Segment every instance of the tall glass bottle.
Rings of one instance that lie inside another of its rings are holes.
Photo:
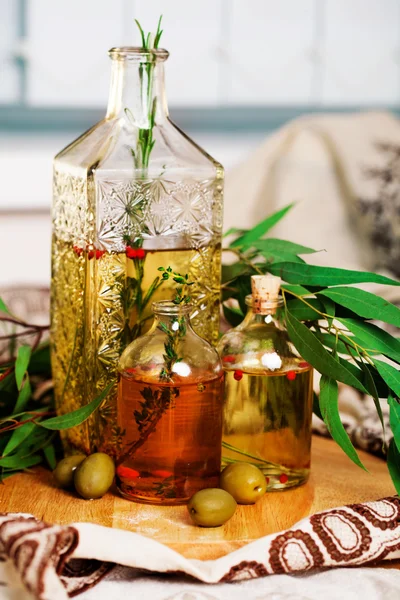
[[[109,104],[106,117],[56,156],[54,164],[54,179],[51,304],[51,353],[57,410],[61,413],[76,409],[90,401],[115,378],[118,359],[125,347],[150,326],[151,302],[171,297],[172,282],[161,279],[158,267],[170,267],[175,271],[188,274],[195,283],[191,291],[193,302],[192,322],[196,331],[214,344],[218,337],[223,176],[223,168],[169,120],[164,87],[164,62],[168,57],[168,51],[124,47],[111,49],[112,74]],[[88,452],[97,448],[112,453],[120,434],[116,420],[116,384],[94,418],[64,433],[64,441],[67,451],[74,448]]]
[[[159,504],[178,504],[186,502],[194,493],[206,487],[217,487],[219,479],[221,460],[223,373],[220,359],[215,349],[203,339],[194,333],[189,318],[191,308],[187,305],[176,305],[170,301],[153,303],[155,318],[150,332],[132,342],[124,351],[119,362],[118,405],[118,424],[122,433],[118,447],[117,466],[117,484],[122,496],[140,502]]]
[[[221,338],[218,348],[225,372],[225,393],[223,439],[223,462],[248,461],[258,466],[266,474],[269,490],[282,489],[299,485],[307,481],[310,467],[313,368],[300,357],[290,340],[280,313],[284,302],[279,294],[281,278],[270,276],[252,276],[252,294],[245,299],[249,309],[244,321]]]

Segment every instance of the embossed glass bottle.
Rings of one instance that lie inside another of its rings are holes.
[[[116,377],[116,367],[120,354],[129,343],[148,329],[152,302],[171,297],[172,282],[162,280],[157,268],[170,266],[175,271],[188,274],[195,283],[191,291],[193,302],[192,323],[196,332],[215,344],[218,336],[222,213],[223,168],[169,120],[165,95],[163,65],[169,53],[162,49],[146,51],[140,48],[124,47],[111,49],[112,73],[109,104],[106,117],[56,156],[54,167],[51,311],[51,353],[57,410],[61,413],[76,409],[90,401]],[[100,410],[87,422],[64,433],[66,451],[75,448],[88,452],[98,448],[112,453],[121,433],[116,422],[116,383]]]
[[[290,340],[279,311],[283,305],[282,297],[278,295],[281,281],[279,277],[269,276],[252,276],[252,295],[245,298],[249,309],[244,321],[237,327],[226,333],[221,339],[218,346],[225,372],[225,392],[223,438],[223,462],[246,461],[255,463],[267,476],[268,490],[278,490],[296,486],[306,482],[309,475],[310,465],[313,370],[311,366],[300,357]]]

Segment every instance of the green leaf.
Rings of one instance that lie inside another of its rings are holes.
[[[10,314],[10,312],[5,303],[2,299],[1,297],[0,300],[0,312],[4,312],[5,313]]]
[[[299,299],[293,299],[287,301],[287,307],[290,312],[294,317],[300,321],[311,321],[318,320],[322,318],[320,313],[323,311],[323,306],[321,302],[317,299],[311,298],[307,298],[306,303]]]
[[[295,263],[304,263],[305,261],[301,258],[293,254],[281,251],[280,252],[268,251],[259,251],[259,255],[263,257],[268,265],[274,263],[288,262]]]
[[[372,397],[382,426],[384,438],[385,440],[385,425],[383,416],[382,409],[378,393],[374,380],[370,371],[365,363],[361,360],[361,367],[364,373],[365,377],[365,387],[369,390]]]
[[[51,370],[50,365],[50,343],[41,344],[32,354],[29,363],[29,374],[32,375],[32,374],[49,375]]]
[[[400,451],[400,403],[389,393],[388,399],[388,403],[390,410],[389,421],[390,419],[390,425],[394,438],[398,451]]]
[[[400,282],[381,275],[369,272],[354,271],[329,267],[322,267],[313,265],[284,262],[271,265],[268,270],[273,274],[281,277],[286,283],[301,284],[308,286],[316,285],[319,286],[330,286],[368,282],[379,283],[389,285],[399,286]]]
[[[0,459],[0,466],[9,468],[13,468],[21,470],[22,469],[31,467],[36,465],[42,462],[42,457],[38,454],[26,457],[23,457],[18,455],[8,456]]]
[[[320,381],[320,392],[319,403],[323,419],[332,437],[353,462],[360,467],[366,470],[359,457],[340,419],[338,404],[338,385],[336,381],[323,375]]]
[[[18,389],[20,389],[22,384],[23,379],[28,367],[31,355],[31,347],[27,345],[23,345],[19,348],[15,364],[15,376]]]
[[[29,377],[26,377],[20,390],[17,399],[14,409],[14,413],[18,413],[23,412],[25,408],[31,397],[32,393]]]
[[[229,307],[224,304],[222,304],[223,311],[224,315],[225,318],[232,327],[236,327],[237,326],[243,321],[244,317],[243,313],[242,312],[239,308]]]
[[[57,464],[55,451],[54,444],[50,443],[43,448],[43,452],[50,469],[53,470],[55,469]]]
[[[251,229],[238,238],[232,242],[231,247],[235,247],[240,246],[247,245],[257,240],[263,236],[275,225],[281,220],[294,205],[293,202],[282,209],[278,211],[271,215]]]
[[[298,285],[296,285],[282,284],[281,289],[291,294],[293,294],[299,296],[311,296],[310,291],[302,286]]]
[[[274,254],[280,254],[278,253],[297,255],[307,254],[312,253],[316,253],[317,251],[311,248],[306,247],[289,241],[279,239],[271,238],[265,239],[259,239],[249,243],[242,245],[249,247],[253,247],[260,251],[264,253],[270,252]]]
[[[350,319],[338,317],[341,323],[346,326],[348,330],[362,340],[366,349],[370,348],[379,352],[395,360],[400,362],[400,342],[395,338],[385,331],[370,323],[364,322],[354,319]]]
[[[242,234],[248,230],[241,229],[233,227],[232,227],[226,231],[223,235],[223,238],[227,237],[231,235],[238,234]]]
[[[251,273],[250,267],[246,264],[240,261],[227,265],[222,265],[221,274],[222,272],[221,280],[223,284],[230,282],[234,280],[238,277],[242,275]]]
[[[14,430],[2,454],[4,456],[10,454],[19,446],[30,436],[32,432],[37,426],[34,422],[28,422]]]
[[[319,399],[316,393],[314,391],[313,393],[313,413],[319,418],[323,421],[323,417],[320,408],[319,403]]]
[[[114,385],[115,381],[111,381],[106,387],[97,397],[88,404],[74,411],[48,419],[39,423],[40,426],[51,430],[64,430],[81,424],[100,406]]]
[[[287,327],[290,338],[294,344],[301,356],[323,375],[345,383],[365,393],[368,393],[363,384],[354,376],[350,370],[341,363],[341,361],[335,358],[325,349],[321,343],[305,325],[301,323],[287,311],[286,316]]]
[[[332,350],[335,350],[338,354],[351,355],[349,351],[341,340],[336,338],[336,335],[333,333],[323,333],[319,331],[312,332],[324,346]]]
[[[393,390],[396,396],[400,396],[400,372],[396,368],[389,364],[381,361],[377,359],[373,359],[373,362],[378,372],[387,384],[391,390]]]
[[[318,293],[329,298],[338,304],[350,309],[360,316],[369,319],[380,320],[394,325],[400,328],[400,309],[391,303],[376,295],[358,288],[348,287],[337,287],[324,290]]]
[[[146,47],[146,40],[144,32],[138,20],[136,19],[135,18],[135,22],[140,32],[142,44],[142,48],[145,49]]]
[[[322,300],[323,305],[325,314],[329,316],[326,317],[330,328],[332,326],[336,311],[336,307],[335,303],[331,299],[327,297],[323,297]]]
[[[400,453],[393,438],[389,445],[388,453],[387,458],[388,469],[393,483],[397,493],[400,495]]]

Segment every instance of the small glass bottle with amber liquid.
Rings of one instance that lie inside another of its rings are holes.
[[[197,491],[205,487],[217,487],[221,464],[223,373],[221,362],[215,349],[192,330],[189,317],[191,309],[189,304],[177,305],[170,301],[153,302],[154,322],[148,333],[132,342],[122,354],[118,367],[119,375],[117,409],[118,428],[121,433],[116,473],[118,489],[125,498],[139,502],[155,504],[183,504]]]
[[[245,299],[249,309],[244,321],[236,328],[228,332],[221,338],[218,348],[225,372],[225,392],[223,438],[223,464],[239,461],[251,462],[260,468],[266,476],[269,490],[280,490],[300,485],[306,482],[309,476],[310,466],[313,368],[300,357],[290,340],[283,321],[283,301],[279,293],[281,281],[279,277],[269,276],[252,276],[252,294]]]

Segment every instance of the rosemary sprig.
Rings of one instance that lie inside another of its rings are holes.
[[[162,14],[158,22],[156,34],[152,35],[149,31],[146,35],[138,20],[135,21],[141,35],[142,49],[149,52],[148,62],[139,65],[139,73],[141,89],[141,96],[142,100],[145,104],[145,110],[148,122],[148,127],[144,128],[138,128],[138,135],[136,151],[131,148],[131,153],[134,161],[135,169],[142,169],[142,177],[145,177],[148,168],[150,156],[155,144],[155,140],[153,136],[153,130],[155,123],[157,104],[157,99],[153,97],[154,68],[156,59],[150,51],[158,48],[161,36],[163,32],[161,28]],[[129,108],[125,108],[125,113],[128,117],[132,115]],[[146,75],[144,79],[144,70]]]

